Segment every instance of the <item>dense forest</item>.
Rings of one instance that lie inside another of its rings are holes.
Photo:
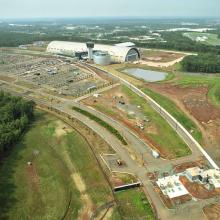
[[[197,56],[189,56],[185,57],[181,63],[184,71],[193,72],[210,73],[220,73],[220,56],[215,55],[211,54],[200,54]]]
[[[4,91],[0,91],[0,157],[4,156],[13,146],[18,140],[33,118],[34,104],[32,101],[26,101],[19,97],[15,97],[3,92]]]

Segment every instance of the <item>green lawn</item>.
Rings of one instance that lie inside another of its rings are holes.
[[[128,96],[131,103],[137,106],[141,106],[141,108],[144,114],[150,119],[150,123],[153,123],[155,127],[156,126],[157,130],[157,134],[153,133],[148,134],[159,147],[165,152],[170,155],[170,158],[180,157],[185,156],[190,154],[191,152],[189,148],[182,140],[179,136],[165,120],[154,110],[152,108],[149,104],[147,104],[146,100],[140,97],[129,89],[128,87],[124,86],[123,85],[122,89],[124,93]]]
[[[149,203],[146,198],[145,194],[139,189],[132,189],[128,190],[119,192],[116,193],[116,198],[119,205],[119,212],[122,217],[123,215],[123,219],[132,219],[136,220],[137,219],[144,219],[151,220],[155,219],[153,213],[152,209]]]
[[[78,172],[84,181],[86,188],[86,192],[93,202],[94,208],[113,199],[110,189],[102,173],[98,167],[97,163],[87,143],[76,131],[72,130],[67,134],[58,137],[55,133],[57,118],[42,112],[37,112],[35,121],[29,130],[20,141],[13,149],[0,167],[0,219],[61,219],[64,215],[68,206],[69,208],[66,219],[76,219],[79,211],[83,204],[80,197],[81,195],[78,188],[70,175],[74,172]],[[32,166],[27,165],[27,161],[32,161]]]

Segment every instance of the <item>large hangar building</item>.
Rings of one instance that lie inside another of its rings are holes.
[[[131,62],[136,61],[140,59],[140,54],[137,48],[133,46],[129,47],[128,46],[124,46],[124,44],[110,45],[94,44],[93,53],[100,52],[105,52],[109,54],[111,58],[111,62],[116,63]],[[78,53],[88,53],[88,48],[86,43],[71,42],[63,41],[53,41],[48,45],[47,49],[47,52],[57,54],[68,54],[75,55]]]

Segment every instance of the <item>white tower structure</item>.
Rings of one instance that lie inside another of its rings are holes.
[[[86,43],[88,50],[88,56],[90,62],[93,58],[93,54],[94,44],[93,42],[88,42]]]

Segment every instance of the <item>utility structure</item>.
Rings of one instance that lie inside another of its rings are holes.
[[[93,55],[94,43],[92,42],[87,42],[86,44],[88,51],[88,57],[89,61],[92,61],[93,57]]]

